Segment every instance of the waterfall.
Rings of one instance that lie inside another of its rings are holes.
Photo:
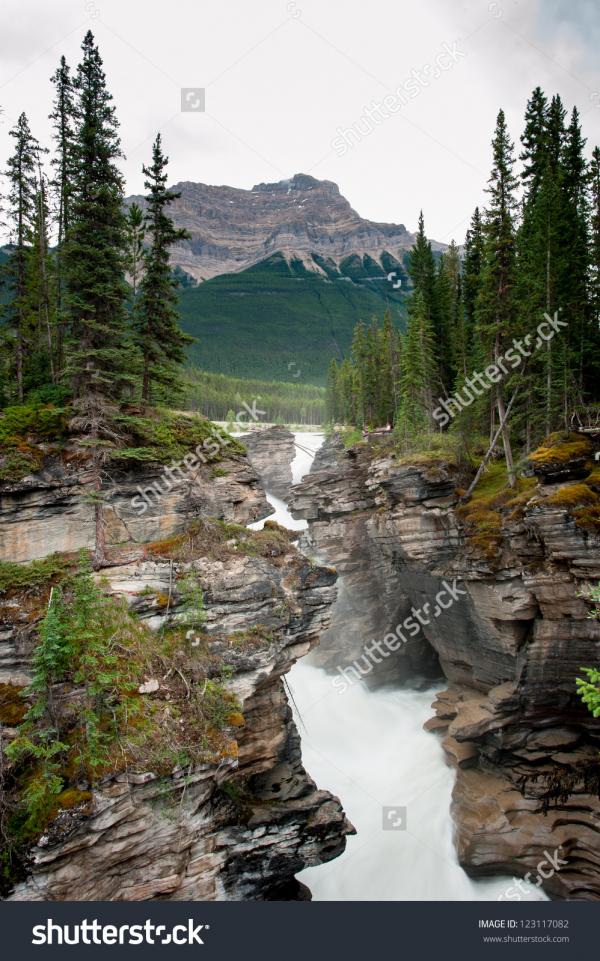
[[[439,737],[423,730],[423,723],[432,715],[431,704],[440,685],[424,691],[390,687],[372,691],[359,682],[341,693],[332,686],[332,676],[304,659],[296,664],[288,677],[296,723],[301,734],[304,766],[316,783],[338,795],[358,834],[349,838],[345,852],[329,863],[302,871],[297,877],[311,889],[314,900],[464,900],[468,901],[519,900],[548,900],[539,887],[506,876],[473,881],[459,865],[453,842],[453,826],[450,814],[451,795],[456,772],[447,765]],[[314,455],[323,442],[323,434],[295,433],[297,453],[292,465],[293,482],[297,484],[310,469]],[[267,498],[276,511],[270,518],[291,530],[306,529],[306,521],[293,520],[285,503],[267,492]],[[264,520],[249,526],[260,529]]]

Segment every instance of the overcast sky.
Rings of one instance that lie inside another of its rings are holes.
[[[0,163],[3,168],[12,143],[6,133],[24,109],[38,138],[48,143],[52,85],[48,82],[62,53],[75,66],[84,32],[91,27],[97,39],[120,120],[128,193],[142,191],[141,163],[147,161],[153,136],[161,129],[170,160],[170,181],[188,180],[248,188],[262,181],[277,181],[300,171],[334,181],[362,217],[404,224],[413,231],[422,206],[429,235],[441,241],[462,240],[473,207],[481,202],[490,164],[490,139],[499,106],[504,107],[513,136],[518,139],[528,93],[538,83],[547,93],[560,92],[568,108],[579,105],[589,148],[600,142],[600,7],[596,0],[410,0],[295,0],[34,0],[3,0],[0,33],[0,105],[5,109],[0,128]],[[181,112],[181,87],[206,88],[206,111]]]

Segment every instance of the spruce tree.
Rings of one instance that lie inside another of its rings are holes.
[[[504,112],[500,109],[492,142],[493,164],[488,187],[489,202],[485,212],[484,227],[484,262],[477,306],[478,324],[490,360],[497,361],[510,341],[515,329],[515,240],[516,178],[514,174],[514,148],[508,134]],[[509,428],[505,418],[504,386],[499,381],[494,388],[494,399],[499,423],[504,424],[502,434],[509,484],[513,487],[515,480],[514,463]]]
[[[432,383],[436,384],[436,390],[441,394],[446,394],[450,375],[449,338],[447,326],[447,318],[444,313],[442,304],[445,298],[444,286],[445,278],[438,275],[430,241],[426,237],[423,214],[421,210],[415,243],[410,251],[409,270],[414,289],[413,293],[421,295],[422,309],[426,312],[433,336],[433,359],[430,374]]]
[[[587,192],[588,172],[584,152],[586,141],[582,136],[578,112],[576,106],[572,112],[569,126],[566,132],[563,159],[562,187],[564,195],[564,212],[561,242],[568,256],[562,258],[562,274],[560,288],[561,307],[568,321],[568,327],[564,329],[558,344],[560,351],[564,426],[568,427],[568,412],[578,403],[584,402],[584,369],[585,355],[595,347],[588,298],[589,252]]]
[[[32,318],[36,328],[36,336],[31,356],[33,387],[44,387],[49,379],[52,385],[57,385],[56,320],[53,271],[49,245],[49,217],[47,195],[47,181],[38,158],[37,185],[35,203],[35,211],[32,236],[32,247],[28,261],[26,284],[27,293]]]
[[[82,45],[83,57],[76,74],[77,124],[73,147],[73,177],[70,202],[70,220],[64,254],[66,296],[69,312],[69,341],[68,372],[74,391],[75,401],[90,429],[96,436],[101,433],[108,409],[120,398],[124,384],[131,379],[131,356],[127,349],[124,305],[128,294],[124,274],[125,220],[123,210],[123,180],[116,164],[121,155],[114,105],[107,89],[101,59],[92,34],[88,31]]]
[[[402,367],[400,377],[401,404],[396,423],[396,431],[405,446],[410,446],[416,436],[426,431],[434,426],[432,415],[434,405],[432,387],[432,371],[434,367],[434,334],[423,294],[417,290],[411,300],[407,330],[402,345]]]
[[[483,360],[480,340],[477,328],[477,304],[481,285],[484,256],[483,226],[479,207],[476,207],[471,219],[469,228],[466,235],[463,258],[461,291],[462,297],[464,329],[460,355],[457,361],[457,375],[460,383],[464,377],[482,364]]]
[[[367,337],[364,323],[360,320],[354,329],[351,352],[354,382],[353,386],[354,404],[354,421],[358,427],[366,426],[368,422],[368,415],[366,399],[367,392],[366,383],[366,375],[368,348]]]
[[[589,187],[589,301],[590,309],[589,332],[590,347],[585,356],[584,375],[584,389],[587,399],[591,399],[598,394],[598,385],[600,381],[600,149],[597,145],[593,150],[588,177]]]
[[[519,157],[523,165],[521,173],[521,179],[525,188],[525,206],[532,206],[538,194],[544,173],[548,146],[547,139],[547,122],[548,106],[547,99],[540,87],[536,87],[532,93],[531,97],[527,104],[525,116],[525,127],[521,139],[523,147]]]
[[[130,279],[132,291],[132,301],[135,305],[142,275],[145,233],[144,228],[144,216],[141,207],[133,202],[129,207],[127,212],[126,233],[127,251],[126,266]]]
[[[90,499],[94,506],[96,541],[93,563],[96,568],[104,564],[106,552],[102,483],[102,468],[110,447],[119,438],[113,423],[124,386],[133,381],[135,364],[127,341],[125,303],[127,296],[127,286],[124,275],[125,219],[123,211],[123,181],[116,163],[121,156],[114,105],[107,89],[101,59],[92,34],[88,31],[83,42],[83,58],[78,68],[74,84],[77,97],[76,126],[73,148],[73,176],[70,194],[70,221],[64,249],[66,300],[69,313],[67,372],[73,388],[75,413],[72,426],[85,435],[91,463],[92,489]]]
[[[54,176],[51,184],[55,198],[56,241],[55,256],[55,310],[57,322],[56,365],[58,374],[62,369],[64,364],[63,352],[67,315],[64,306],[64,249],[71,221],[71,193],[74,186],[74,149],[75,93],[70,69],[63,55],[57,69],[51,79],[55,89],[55,98],[50,118],[53,123],[53,135],[56,151],[51,163],[54,169]]]
[[[138,309],[134,315],[135,341],[141,353],[143,365],[142,384],[142,400],[149,404],[154,384],[173,388],[178,382],[176,369],[185,359],[185,345],[193,339],[182,332],[178,324],[177,293],[178,282],[170,267],[169,258],[170,249],[176,242],[190,237],[186,230],[176,228],[168,214],[168,206],[181,195],[168,190],[166,170],[168,159],[162,152],[161,137],[159,133],[153,145],[151,166],[142,168],[146,177],[145,186],[148,191],[146,216],[144,223],[150,239],[143,258],[144,266]]]
[[[27,278],[33,242],[36,214],[38,157],[40,148],[37,141],[32,135],[26,115],[22,113],[9,135],[16,141],[14,151],[8,161],[5,175],[9,183],[8,208],[11,249],[7,271],[8,277],[8,305],[7,309],[8,345],[12,359],[16,388],[16,396],[19,402],[24,400],[26,359],[32,342],[32,321],[27,286]]]

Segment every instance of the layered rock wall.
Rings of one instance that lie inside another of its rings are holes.
[[[352,607],[325,637],[318,655],[321,663],[333,670],[355,663],[368,640],[384,637],[412,613],[429,610],[418,636],[387,657],[366,679],[388,682],[420,671],[433,650],[451,687],[439,697],[430,727],[443,733],[448,760],[458,767],[453,806],[460,863],[473,875],[534,872],[545,851],[560,850],[564,864],[544,885],[552,896],[580,899],[600,898],[600,725],[580,702],[574,681],[583,666],[600,663],[600,625],[589,617],[589,604],[578,596],[583,586],[600,580],[600,538],[579,525],[565,507],[554,506],[548,498],[560,484],[540,483],[526,504],[504,522],[496,556],[491,560],[474,549],[457,514],[457,469],[440,461],[398,463],[394,456],[363,444],[346,453],[338,442],[330,442],[314,472],[293,490],[292,511],[309,521],[308,539],[321,560],[336,564],[341,576],[340,594],[352,597]],[[448,609],[434,613],[437,591],[456,582],[461,592]]]

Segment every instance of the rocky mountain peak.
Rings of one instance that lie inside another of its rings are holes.
[[[337,184],[331,181],[325,180],[319,180],[309,175],[301,173],[297,173],[293,177],[272,183],[261,183],[254,186],[251,191],[255,192],[284,193],[288,195],[294,191],[306,192],[312,190],[317,189],[323,192],[339,196],[340,192]]]
[[[187,181],[176,184],[174,189],[182,196],[172,204],[171,212],[177,226],[186,228],[192,236],[172,251],[172,262],[198,280],[205,280],[220,274],[238,272],[263,260],[279,251],[293,251],[300,261],[313,254],[338,260],[354,255],[368,255],[378,260],[384,250],[398,258],[413,245],[414,237],[403,224],[379,223],[362,218],[340,192],[337,184],[301,172],[289,178],[273,183],[260,183],[249,189],[209,185]],[[127,200],[144,205],[143,197],[135,196]]]

